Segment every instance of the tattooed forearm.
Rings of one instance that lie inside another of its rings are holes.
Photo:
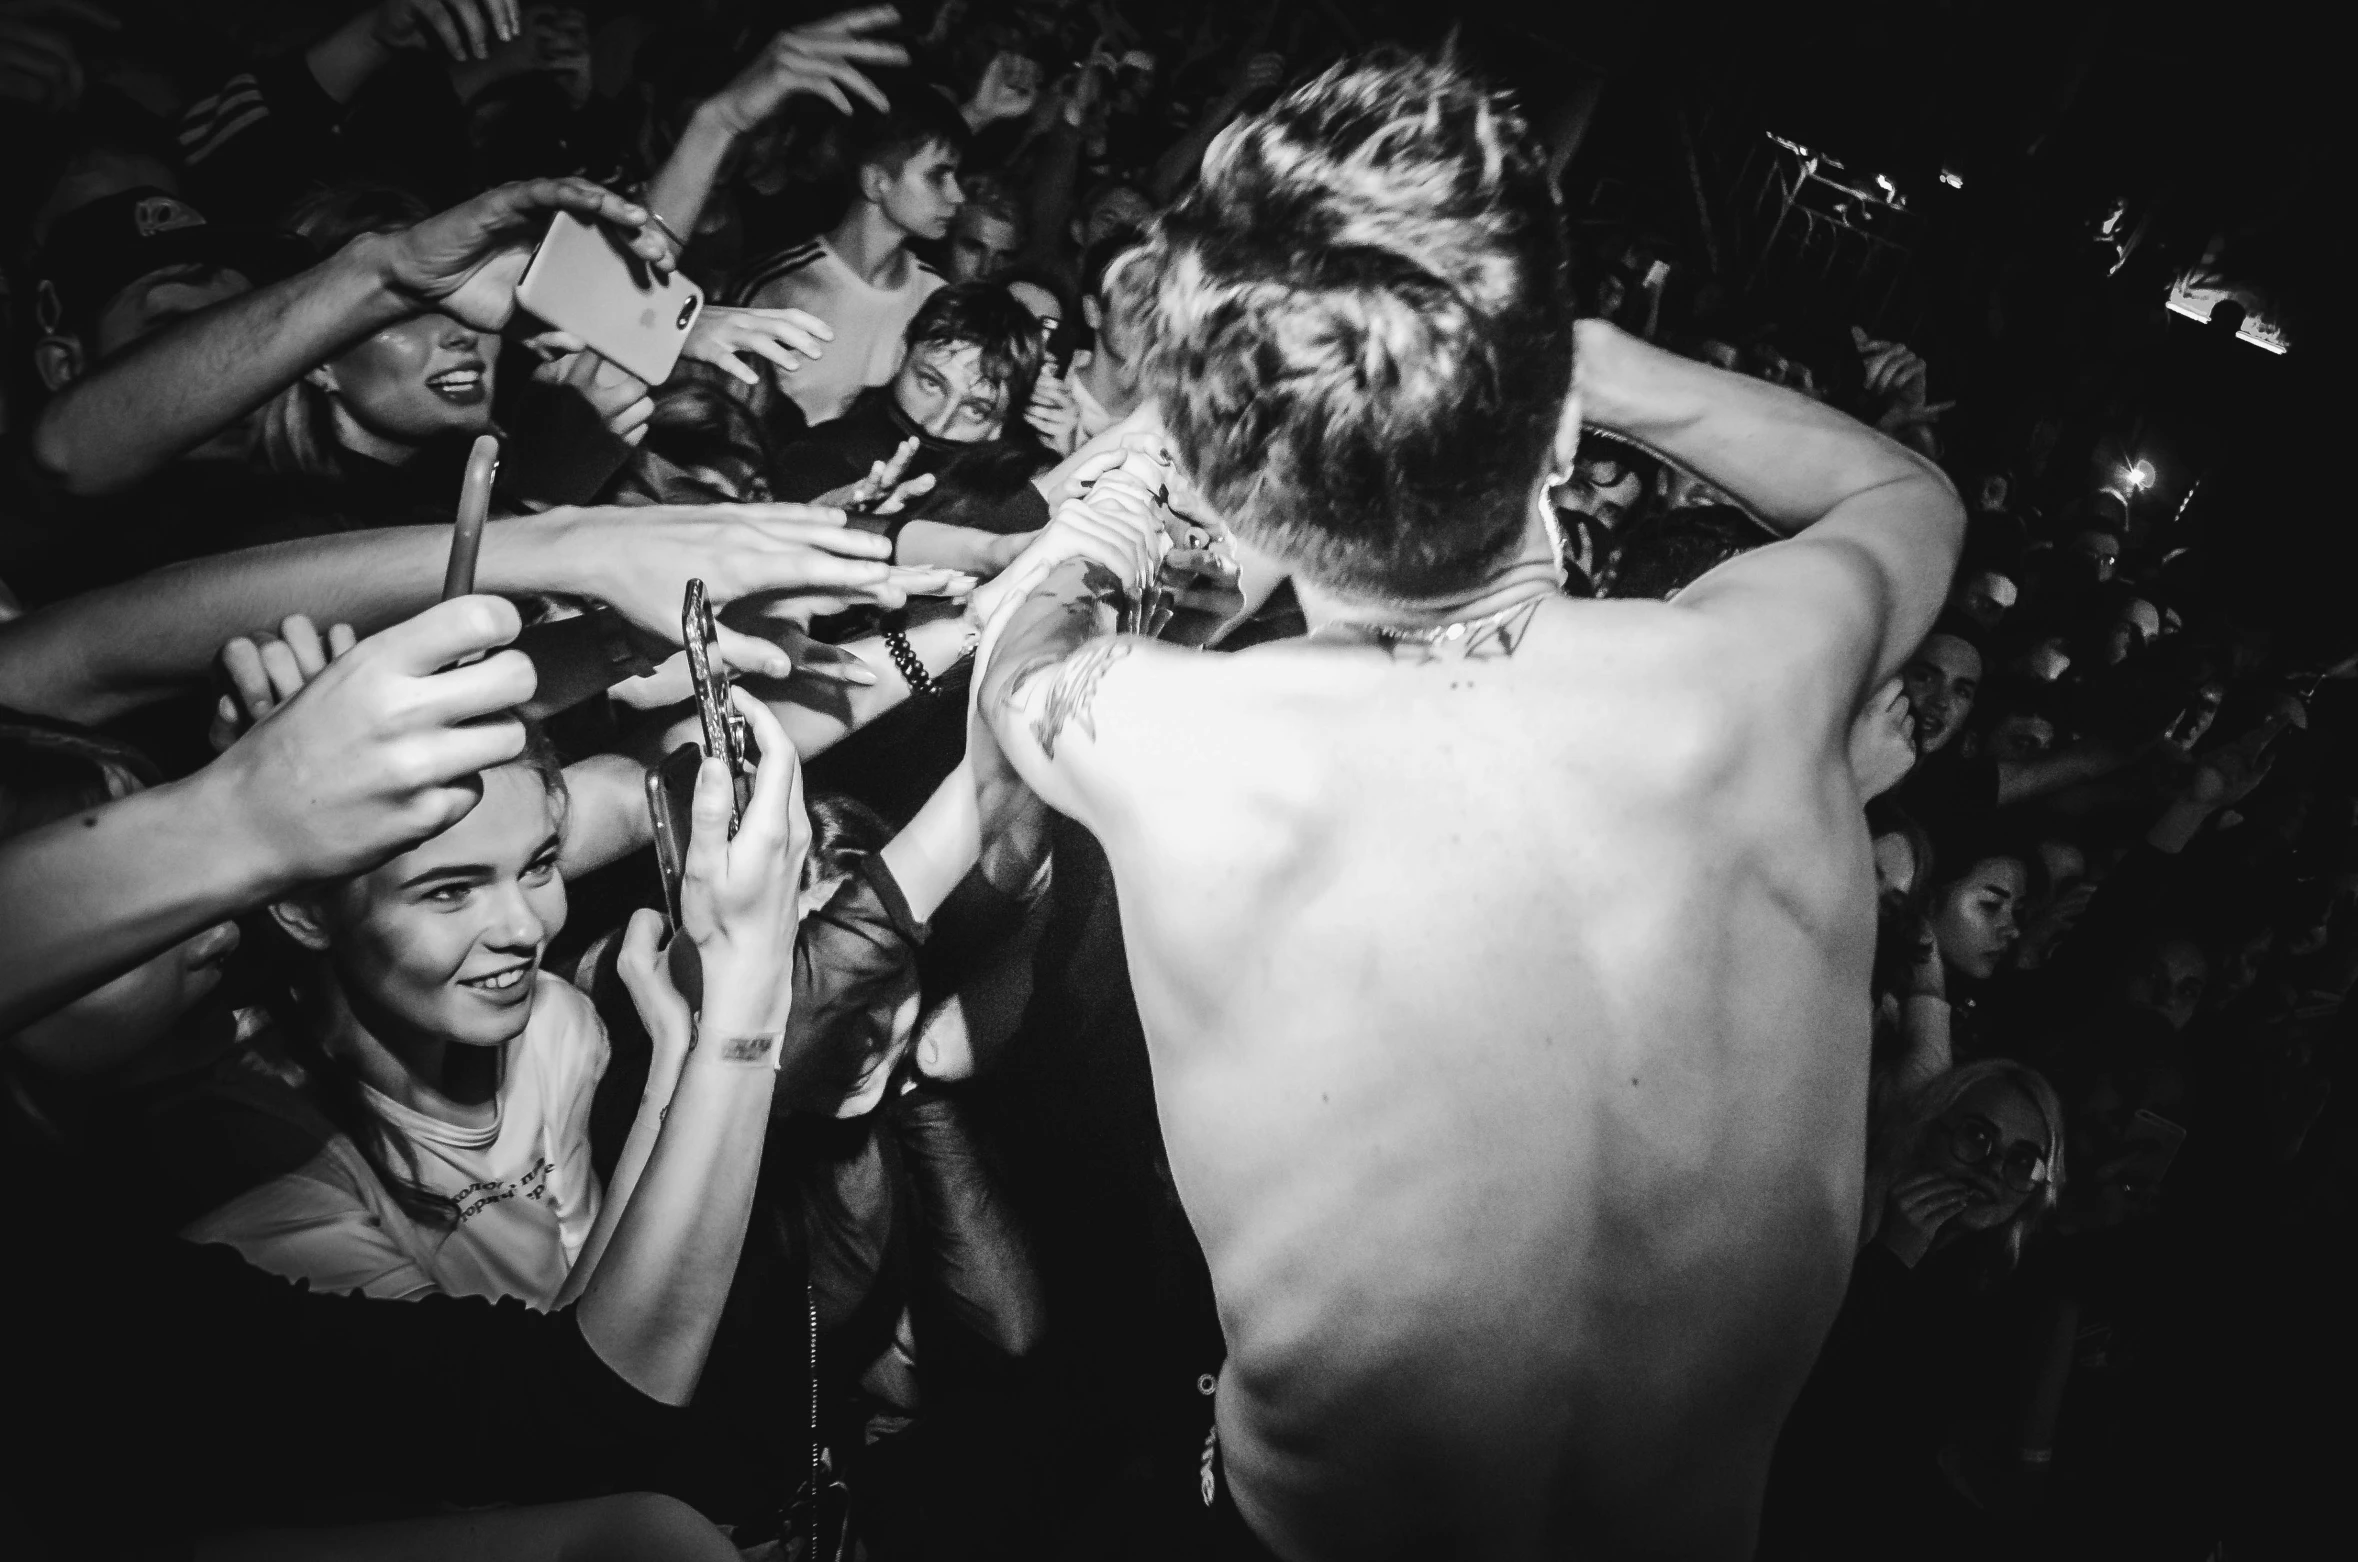
[[[1032,733],[1047,758],[1054,759],[1057,744],[1069,723],[1077,722],[1085,736],[1095,739],[1092,706],[1095,694],[1107,669],[1131,650],[1132,641],[1107,638],[1094,641],[1056,664],[1043,707],[1032,722]]]
[[[982,698],[986,709],[1001,723],[1028,716],[1028,730],[1047,758],[1054,758],[1058,741],[1075,720],[1085,735],[1094,737],[1091,704],[1107,667],[1129,651],[1129,642],[1109,637],[1122,595],[1121,582],[1111,571],[1091,561],[1071,561],[1050,574],[1020,606],[986,674]]]

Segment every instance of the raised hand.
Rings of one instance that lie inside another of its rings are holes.
[[[1049,449],[1059,456],[1069,455],[1078,447],[1080,440],[1080,414],[1077,400],[1067,382],[1052,363],[1042,366],[1025,412],[1026,421]]]
[[[393,50],[424,49],[436,44],[453,61],[486,60],[495,45],[514,39],[522,27],[520,0],[381,0],[374,14],[372,34],[378,43]]]
[[[670,269],[670,243],[650,221],[646,209],[581,178],[531,180],[498,187],[400,232],[354,241],[370,246],[386,286],[424,309],[438,309],[479,330],[502,330],[515,313],[515,290],[548,217],[560,211],[619,230],[634,253],[659,270]]]
[[[570,352],[539,365],[532,377],[545,383],[568,386],[579,393],[590,405],[610,433],[634,446],[642,441],[655,408],[646,383],[595,352],[584,349]]]
[[[350,652],[357,643],[350,625],[332,624],[324,640],[308,617],[296,614],[284,620],[277,635],[240,636],[224,644],[219,663],[233,691],[220,697],[207,736],[215,753],[224,752],[244,730],[285,704],[331,662]]]
[[[716,1050],[721,1061],[781,1064],[789,1009],[800,875],[811,837],[797,752],[768,708],[743,689],[731,689],[731,700],[751,726],[759,757],[752,793],[733,837],[728,827],[735,797],[726,762],[708,755],[700,768],[680,895],[681,933],[695,944],[702,973],[703,995],[699,1045]]]
[[[1849,740],[1849,762],[1862,802],[1883,794],[1903,780],[1915,763],[1914,722],[1902,680],[1895,676],[1872,696],[1853,723]]]
[[[695,1031],[694,1013],[673,980],[663,949],[665,922],[662,913],[643,907],[631,916],[617,959],[618,972],[651,1042],[653,1055],[650,1077],[676,1080],[678,1069],[692,1047]]]
[[[986,626],[1008,606],[1022,598],[1052,570],[1069,559],[1085,558],[1109,570],[1136,601],[1144,598],[1171,543],[1160,506],[1161,489],[1152,486],[1137,472],[1125,468],[1124,462],[1150,463],[1158,458],[1120,449],[1106,451],[1079,469],[1071,486],[1074,495],[1064,500],[1051,521],[1008,569],[976,591],[971,612]]]
[[[907,51],[896,43],[863,36],[898,23],[898,11],[890,5],[876,5],[844,12],[779,33],[759,56],[706,105],[730,133],[745,134],[763,122],[795,95],[822,97],[846,115],[854,112],[854,97],[881,113],[889,109],[888,99],[860,67],[899,67],[908,64]]]
[[[1003,50],[994,56],[963,111],[969,126],[978,131],[991,124],[1030,115],[1038,104],[1042,84],[1040,67],[1032,57],[1012,50]]]
[[[1946,1172],[1923,1172],[1900,1180],[1893,1188],[1889,1200],[1891,1228],[1884,1233],[1884,1241],[1911,1266],[1928,1252],[1942,1227],[1972,1204],[1973,1190],[1964,1180]]]
[[[277,877],[293,883],[349,876],[440,832],[470,811],[480,796],[480,772],[511,760],[523,749],[523,727],[505,713],[532,696],[536,680],[529,658],[509,649],[459,667],[452,664],[509,643],[521,627],[515,607],[497,597],[469,596],[442,603],[361,642],[325,665],[294,695],[230,746],[215,763],[223,791],[245,818],[246,834],[271,854]]]
[[[748,386],[759,384],[758,370],[741,355],[749,353],[771,362],[784,374],[796,373],[804,362],[820,359],[835,333],[822,319],[800,310],[708,306],[699,314],[683,347],[683,356],[715,366]]]

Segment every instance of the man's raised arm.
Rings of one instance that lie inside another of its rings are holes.
[[[1067,501],[1030,549],[1003,575],[977,592],[973,609],[983,626],[974,677],[974,716],[1018,775],[1049,805],[1088,823],[1085,801],[1088,750],[1097,738],[1096,703],[1100,686],[1114,667],[1125,661],[1155,659],[1153,643],[1117,633],[1125,600],[1135,601],[1151,579],[1166,538],[1154,512],[1155,496],[1143,481],[1111,466],[1097,475],[1087,496]]]
[[[514,312],[514,290],[547,216],[561,209],[629,231],[632,248],[651,263],[668,264],[668,249],[642,209],[582,179],[556,179],[504,185],[401,232],[362,236],[316,267],[190,317],[123,352],[62,392],[44,411],[31,438],[35,459],[76,494],[95,495],[127,490],[257,409],[306,372],[388,324],[437,308],[481,330],[501,330]]]
[[[1708,574],[1679,596],[1680,605],[1749,623],[1770,643],[1812,659],[1812,674],[1842,703],[1838,720],[1846,725],[1863,695],[1894,674],[1932,624],[1946,596],[1963,534],[1964,509],[1944,476],[1933,464],[1865,426],[1794,392],[1686,360],[1646,345],[1596,320],[1579,325],[1577,385],[1584,420],[1629,436],[1694,470],[1794,540],[1742,555]]]

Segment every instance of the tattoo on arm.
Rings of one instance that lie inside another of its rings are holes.
[[[1120,581],[1102,565],[1084,562],[1076,582],[1065,569],[1054,573],[1035,590],[1024,606],[1033,616],[1011,628],[998,658],[1012,669],[985,695],[1004,715],[1025,701],[1034,683],[1047,680],[1043,704],[1031,714],[1030,733],[1050,760],[1067,728],[1077,722],[1083,734],[1094,739],[1093,700],[1107,670],[1131,650],[1132,642],[1110,636],[1109,610],[1117,606],[1123,594]]]
[[[1045,756],[1053,760],[1057,743],[1069,723],[1077,721],[1085,737],[1095,738],[1092,703],[1107,668],[1130,652],[1131,641],[1108,638],[1093,641],[1062,661],[1037,663],[1022,670],[1009,691],[1017,694],[1028,679],[1053,667],[1055,676],[1047,692],[1045,706],[1033,721],[1032,731]]]
[[[765,1063],[782,1040],[781,1036],[772,1034],[724,1038],[720,1043],[719,1056],[723,1061],[733,1063]]]

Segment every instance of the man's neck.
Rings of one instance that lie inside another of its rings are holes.
[[[887,218],[879,207],[865,200],[857,200],[841,222],[826,237],[826,243],[855,275],[872,287],[888,288],[900,282],[907,260],[907,234]]]
[[[1423,598],[1395,598],[1367,596],[1324,586],[1297,573],[1292,580],[1309,633],[1357,631],[1401,638],[1448,637],[1451,628],[1464,625],[1466,634],[1558,593],[1563,581],[1562,564],[1546,522],[1536,517],[1516,557],[1464,591]]]

